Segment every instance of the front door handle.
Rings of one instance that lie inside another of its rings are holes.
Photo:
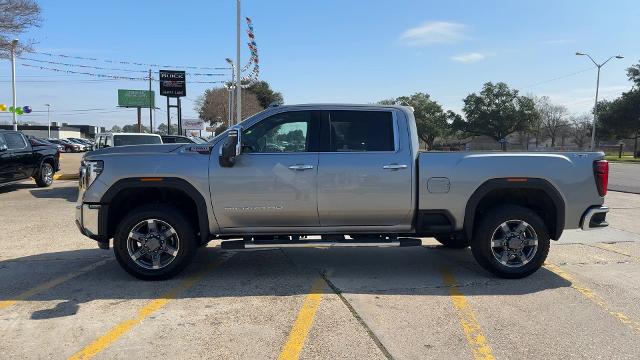
[[[297,165],[292,165],[288,167],[289,169],[299,171],[312,169],[315,167],[312,165],[305,165],[299,164]]]
[[[407,167],[407,165],[403,164],[390,164],[383,166],[383,169],[392,170],[406,169]]]

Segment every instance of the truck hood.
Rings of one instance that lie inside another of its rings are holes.
[[[140,145],[120,146],[108,148],[101,149],[92,151],[86,154],[85,158],[90,158],[94,156],[125,154],[158,154],[169,153],[185,145],[186,144],[153,144],[151,145]]]

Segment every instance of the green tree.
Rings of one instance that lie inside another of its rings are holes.
[[[122,132],[122,128],[121,127],[117,125],[113,125],[111,129],[110,128],[110,132],[112,132],[117,133]]]
[[[162,135],[167,135],[168,133],[168,128],[166,124],[164,123],[162,123],[158,125],[157,130],[157,134]],[[178,129],[178,125],[176,124],[171,124],[171,134],[173,135],[177,135],[179,134]]]
[[[634,157],[638,156],[638,142],[640,135],[640,89],[635,88],[630,91],[623,93],[622,96],[610,102],[598,104],[598,130],[600,127],[609,129],[618,139],[634,139]]]
[[[427,144],[428,148],[432,148],[436,138],[447,135],[450,128],[450,123],[460,116],[451,111],[446,111],[435,101],[431,99],[429,94],[420,92],[408,96],[402,96],[395,99],[380,100],[379,104],[386,105],[398,105],[409,106],[413,108],[417,127],[418,137]]]
[[[514,132],[528,130],[531,126],[532,121],[535,117],[534,101],[529,97],[518,95],[518,90],[510,89],[507,84],[500,82],[495,84],[486,82],[479,94],[473,93],[464,98],[464,105],[463,109],[466,119],[459,118],[454,121],[453,127],[467,134],[488,136],[497,141],[501,141]],[[506,143],[502,143],[503,150],[506,150]]]
[[[122,128],[122,132],[129,133],[138,133],[138,125],[136,124],[131,124],[127,125],[124,125]],[[150,132],[148,128],[146,126],[142,125],[142,133],[148,133]]]
[[[269,84],[265,81],[258,81],[250,85],[246,90],[255,94],[260,104],[263,109],[274,103],[280,105],[284,102],[282,94],[280,92],[276,92],[271,89]]]
[[[627,68],[627,75],[628,79],[634,83],[634,87],[636,88],[640,88],[640,63],[636,64],[631,66],[632,67]]]

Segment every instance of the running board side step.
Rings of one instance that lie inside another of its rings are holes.
[[[221,242],[221,249],[253,249],[276,248],[303,248],[326,247],[399,247],[422,246],[422,240],[418,238],[399,238],[395,241],[379,241],[373,242],[356,241],[352,242],[344,241],[337,242],[329,241],[289,241],[261,243],[246,242],[243,240],[230,240]]]

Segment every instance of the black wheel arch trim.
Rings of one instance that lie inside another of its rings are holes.
[[[119,180],[106,191],[100,202],[101,206],[98,217],[98,228],[101,235],[100,240],[104,241],[110,238],[108,234],[108,221],[109,205],[114,198],[123,190],[133,188],[168,188],[183,191],[193,200],[196,205],[198,213],[198,226],[200,234],[200,239],[203,244],[210,240],[210,235],[207,206],[206,201],[195,187],[185,180],[180,178],[161,178],[161,181],[152,181],[146,182],[141,180],[142,178],[135,178],[127,178]]]
[[[559,239],[564,229],[565,223],[565,203],[559,191],[549,181],[539,178],[518,178],[519,181],[512,181],[508,178],[494,178],[486,181],[475,190],[467,203],[465,210],[464,227],[464,231],[468,238],[472,239],[476,209],[483,198],[491,191],[505,189],[538,189],[543,191],[547,194],[554,204],[556,211],[555,228],[549,229],[549,234],[551,239],[555,240]]]

